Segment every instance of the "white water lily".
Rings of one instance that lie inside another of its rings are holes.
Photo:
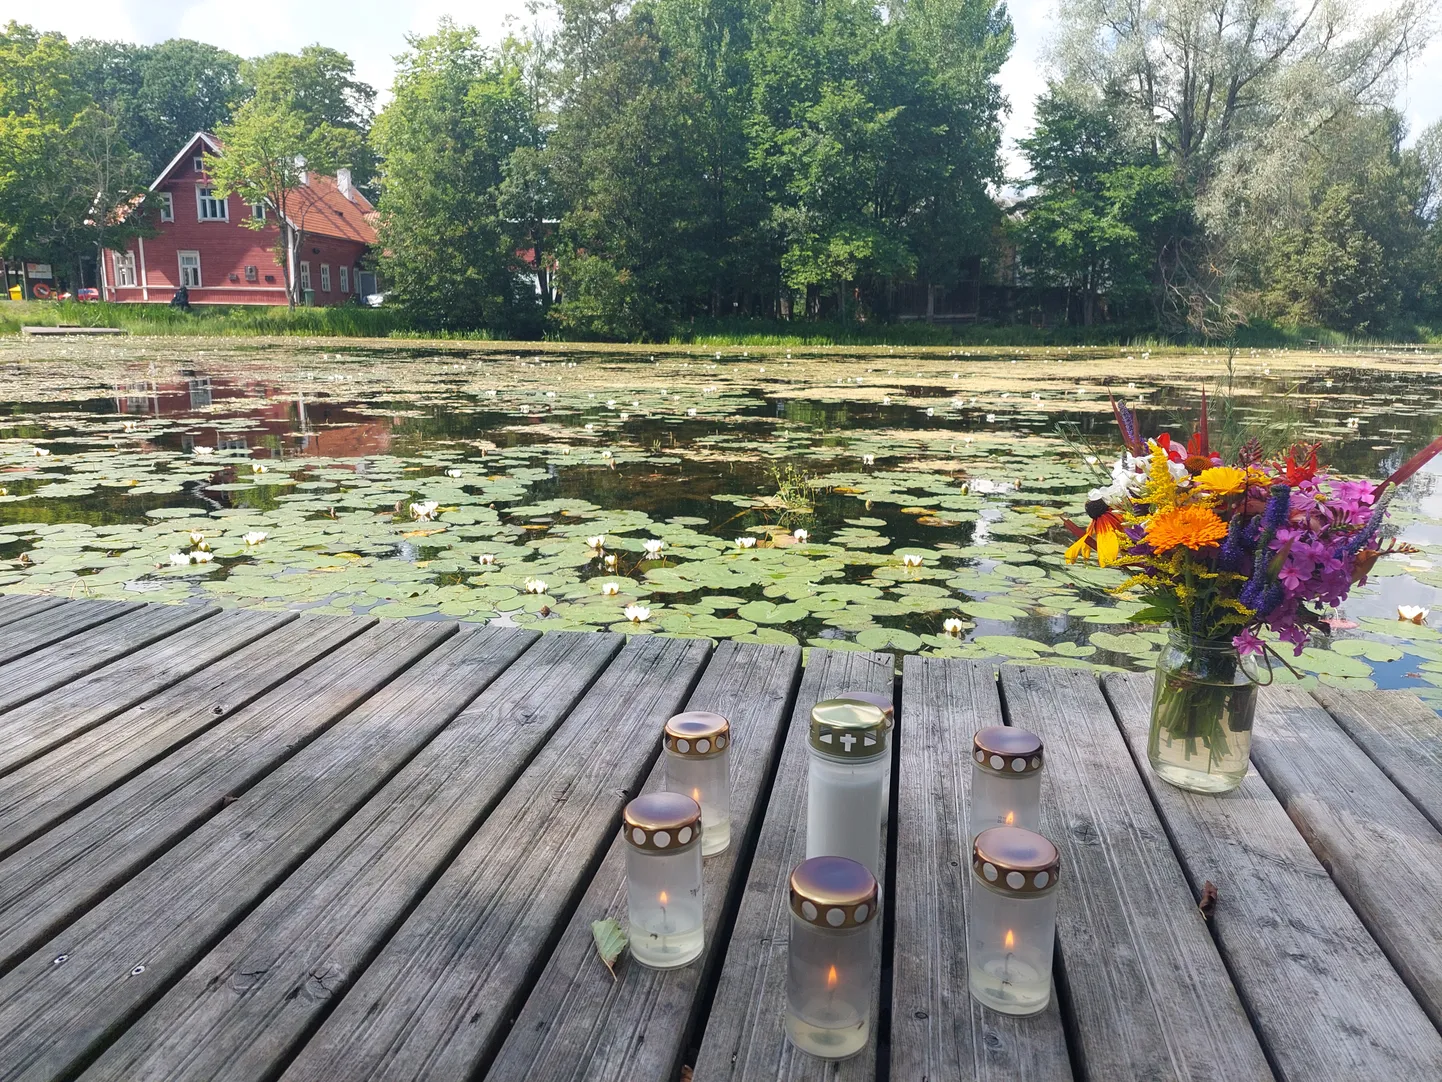
[[[192,560],[198,564],[211,562],[214,557],[213,553],[209,551],[197,551],[191,554]]]
[[[922,566],[923,560],[923,556],[916,554],[905,554],[902,558],[903,566],[910,568],[916,568]]]
[[[793,531],[793,536],[798,543],[805,543],[809,537],[809,532],[804,529],[797,529]]]
[[[201,445],[195,445],[193,448],[193,453],[198,456],[207,456],[212,455],[216,452],[213,447]]]
[[[1398,606],[1397,611],[1399,620],[1411,622],[1420,625],[1425,623],[1430,613],[1430,609],[1418,606],[1409,606]]]
[[[460,478],[462,475],[462,470],[455,468],[450,468],[445,471],[446,476],[450,478]]]
[[[245,544],[251,546],[259,544],[267,539],[268,535],[265,531],[250,531],[245,534],[242,539]]]
[[[609,460],[614,458],[613,452],[608,449],[603,449],[600,453],[602,458]]]
[[[606,582],[601,586],[601,591],[604,596],[614,596],[618,594],[620,590],[619,584],[615,582]]]
[[[545,581],[536,579],[526,579],[524,583],[524,592],[538,595],[547,593],[548,585]]]
[[[623,411],[619,415],[619,420],[623,422],[629,420],[629,413]]]
[[[615,399],[608,399],[606,403],[608,409],[615,409],[617,402]]]
[[[188,566],[191,562],[189,554],[183,553],[172,553],[169,558],[169,564],[172,566]]]
[[[657,539],[648,539],[643,546],[646,552],[649,556],[654,557],[660,554],[664,547],[664,541]]]
[[[34,450],[35,457],[47,457],[51,455],[51,451],[45,448],[36,447]]]
[[[862,457],[862,461],[863,465],[868,466],[874,465],[875,461],[875,456],[871,454],[864,454]]]
[[[965,627],[961,619],[953,617],[944,620],[943,629],[946,634],[952,636],[959,636]]]
[[[134,432],[136,428],[136,422],[132,421],[123,421],[123,428],[125,432]]]
[[[423,501],[410,503],[410,512],[414,519],[421,521],[434,521],[438,508],[438,501]]]
[[[687,409],[687,416],[692,417],[696,417],[698,412],[696,407],[691,407]]]
[[[640,605],[628,605],[623,609],[623,613],[628,620],[635,623],[639,623],[648,619],[650,615],[650,608]]]
[[[605,535],[595,535],[587,538],[587,544],[590,549],[597,550],[603,548],[605,540]]]
[[[737,547],[743,549],[750,549],[755,547],[757,542],[755,537],[744,536],[736,539]]]
[[[193,547],[204,550],[209,548],[205,533],[198,531],[191,531],[188,536]]]
[[[933,408],[928,407],[925,412],[927,417],[933,417],[935,412]]]
[[[617,565],[617,556],[614,554],[608,554],[603,557],[603,562],[606,567],[613,570]]]
[[[478,563],[484,566],[491,566],[495,564],[496,558],[494,554],[486,553],[488,554],[483,554],[478,557]]]
[[[584,425],[584,430],[588,432],[594,431],[594,427],[595,427],[593,423],[588,423]]]
[[[996,417],[995,413],[988,413],[985,418],[987,423],[995,423]]]
[[[890,396],[884,396],[882,400],[882,406],[890,406],[892,403]]]
[[[268,472],[268,468],[265,464],[258,463],[252,463],[252,472],[256,474],[262,474]]]

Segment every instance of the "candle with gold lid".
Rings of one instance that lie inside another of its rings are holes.
[[[1050,999],[1060,857],[1055,845],[1041,835],[1023,828],[1000,826],[982,831],[974,841],[972,883],[968,916],[969,990],[974,999],[993,1010],[1014,1015],[1032,1015],[1045,1009]]]
[[[873,704],[854,699],[832,699],[817,703],[811,712],[806,856],[840,855],[860,862],[874,877],[879,875],[881,829],[885,805],[885,784],[889,769],[889,731],[883,711]]]
[[[702,822],[700,805],[687,795],[654,791],[635,798],[624,808],[622,833],[626,844],[626,860],[630,949],[634,958],[643,965],[664,969],[684,965],[698,957],[704,946],[701,842]]]
[[[868,1042],[873,985],[878,891],[876,879],[861,864],[843,857],[822,856],[808,859],[794,869],[790,878],[791,933],[788,948],[788,1001],[786,1025],[787,1038],[802,1051],[826,1059],[845,1059],[863,1050]]]
[[[841,693],[837,698],[863,702],[871,704],[881,710],[885,718],[887,729],[894,728],[894,703],[892,697],[888,694],[865,691],[848,690]]]
[[[1016,826],[1035,831],[1039,829],[1041,778],[1044,760],[1042,740],[1033,733],[1012,726],[998,726],[981,729],[973,735],[969,830],[972,839],[991,826]]]
[[[702,854],[708,856],[723,851],[729,843],[730,810],[729,793],[729,754],[731,734],[729,721],[720,714],[703,711],[689,711],[670,717],[664,728],[664,737],[666,786],[669,790],[688,795],[700,805],[703,825]]]

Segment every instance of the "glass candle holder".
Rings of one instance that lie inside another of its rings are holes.
[[[968,923],[969,985],[971,996],[985,1006],[1008,1015],[1030,1015],[1044,1010],[1049,1003],[1057,905],[1059,853],[1049,840],[1024,828],[1003,826],[986,829],[975,840],[973,850],[973,874]]]
[[[626,806],[623,816],[623,837],[627,844],[626,859],[630,950],[636,961],[651,968],[668,969],[685,965],[698,957],[704,946],[701,839],[702,826],[700,805],[687,795],[655,791],[636,798]]]
[[[868,1043],[873,984],[878,889],[875,877],[857,862],[843,857],[823,856],[808,859],[794,869],[790,879],[791,932],[788,947],[788,1003],[785,1028],[790,1042],[806,1053],[825,1059],[843,1059],[859,1053]]]
[[[881,828],[885,806],[885,785],[889,770],[889,732],[883,712],[874,705],[857,700],[835,699],[817,703],[811,713],[806,857],[843,856],[862,864],[874,878],[879,876]]]
[[[1033,831],[1039,830],[1041,778],[1043,763],[1043,743],[1035,734],[1013,727],[1000,726],[981,729],[974,735],[971,778],[969,831],[972,839],[991,826],[1017,826]]]
[[[729,752],[731,737],[729,721],[720,714],[701,711],[676,714],[665,724],[664,737],[666,787],[672,791],[688,795],[700,805],[702,822],[702,856],[709,856],[725,850],[729,843],[730,819],[729,781]]]

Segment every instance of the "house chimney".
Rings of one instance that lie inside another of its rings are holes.
[[[338,190],[343,196],[349,200],[352,198],[352,187],[351,170],[347,167],[339,167],[336,172],[336,182]]]
[[[305,169],[303,167],[299,173],[299,182],[301,186],[308,186],[309,182],[309,172]]]

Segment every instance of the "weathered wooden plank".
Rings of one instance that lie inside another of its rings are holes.
[[[35,700],[0,715],[0,776],[10,772],[232,652],[296,617],[290,613],[266,613],[237,610],[180,630]],[[0,808],[14,789],[9,781],[0,792]],[[9,839],[0,826],[0,839]],[[0,841],[0,851],[6,847],[6,841]]]
[[[1251,760],[1337,885],[1433,1021],[1442,1028],[1442,850],[1442,835],[1314,699],[1297,689],[1271,687],[1261,691]]]
[[[893,905],[895,924],[890,1061],[892,1078],[929,1082],[958,1082],[962,1079],[1041,1082],[1073,1079],[1057,996],[1041,1015],[1020,1019],[983,1009],[968,993],[967,916],[972,888],[970,828],[968,820],[972,738],[977,729],[1004,724],[994,665],[984,663],[913,656],[906,658],[899,748],[901,785],[898,797],[896,881]]]
[[[0,596],[0,626],[8,625],[30,617],[42,611],[55,608],[65,603],[65,599],[49,595],[34,595],[13,594]]]
[[[0,627],[0,657],[7,666],[28,654],[66,639],[81,632],[141,608],[140,603],[112,601],[84,601],[46,608],[13,623]]]
[[[1312,692],[1332,717],[1438,830],[1442,830],[1442,718],[1410,693],[1398,691],[1346,692],[1323,686]]]
[[[140,694],[130,694],[130,685],[107,680],[95,686],[93,677],[61,692],[36,700],[0,717],[0,745],[21,746],[30,733],[42,741],[50,727],[87,728],[85,732],[9,774],[0,783],[0,857],[10,853],[191,738],[217,724],[375,623],[371,619],[304,616],[236,610],[186,631],[182,646],[196,653],[170,675],[184,678],[160,690],[147,686],[144,672],[134,674]],[[158,666],[157,681],[169,682],[164,670]],[[174,661],[172,650],[157,662]],[[104,696],[113,693],[115,708]],[[151,658],[148,650],[136,660]]]
[[[361,705],[76,922],[0,982],[0,1032],[11,1022],[11,1037],[0,1037],[0,1062],[15,1065],[19,1079],[67,1077],[194,962],[362,804],[538,637],[534,632],[483,627],[449,639],[399,674]],[[325,908],[309,908],[309,899],[292,895],[292,906],[323,920]],[[57,972],[47,968],[62,953],[68,960]],[[138,951],[145,972],[129,975]],[[373,891],[387,888],[383,877],[370,883]]]
[[[0,972],[7,970],[100,900],[376,691],[455,630],[455,625],[396,621],[375,627],[140,773],[0,862]]]
[[[1090,1079],[1270,1079],[1271,1070],[1094,675],[1083,670],[1005,665],[1001,669],[1002,694],[1010,723],[1040,734],[1046,746],[1041,830],[1061,851],[1058,939],[1062,1009],[1080,1053],[1080,1068]]]
[[[1288,1082],[1392,1082],[1397,1079],[1442,1078],[1442,1039],[1297,831],[1262,778],[1251,769],[1239,789],[1224,796],[1197,795],[1169,786],[1143,767],[1142,776],[1161,813],[1196,896],[1208,880],[1218,889],[1211,922],[1215,937],[1271,1059]],[[1152,678],[1138,674],[1109,674],[1104,686],[1137,762],[1146,762]]]
[[[812,649],[809,656],[762,823],[744,893],[731,934],[693,1074],[694,1082],[711,1082],[716,1079],[777,1080],[864,1080],[873,1078],[876,1070],[880,977],[878,966],[870,1044],[861,1054],[831,1065],[797,1051],[785,1037],[787,952],[790,930],[788,899],[790,873],[805,857],[809,716],[815,703],[845,690],[892,692],[894,659],[887,654]]]
[[[504,797],[281,1077],[288,1080],[461,1079],[490,1058],[509,1021],[615,832],[624,802],[636,791],[659,750],[658,734],[665,719],[685,701],[710,651],[710,642],[645,636],[632,639]]]
[[[557,632],[546,636],[513,663],[242,922],[111,1046],[84,1077],[90,1082],[155,1078],[175,1082],[220,1082],[268,1077],[287,1060],[370,959],[622,645],[619,636]]]
[[[99,615],[105,617],[103,622],[71,635],[0,667],[0,711],[6,711],[56,689],[182,629],[217,615],[221,609],[188,605],[167,605],[127,606],[121,611],[110,610],[111,602],[73,602],[58,611],[64,613],[72,609],[91,611],[92,606],[108,606]],[[49,615],[48,611],[37,618],[42,619]]]
[[[616,981],[597,960],[591,929],[592,920],[627,920],[624,843],[617,837],[486,1076],[493,1080],[602,1080],[673,1079],[679,1076],[690,1021],[709,960],[719,958],[717,935],[727,901],[742,885],[745,867],[738,868],[738,855],[748,849],[759,825],[760,802],[789,717],[800,668],[799,649],[722,642],[685,709],[719,712],[732,721],[731,766],[731,842],[727,849],[704,861],[706,955],[700,963],[662,972],[623,960]],[[648,791],[664,788],[664,762],[658,761],[643,788]]]

